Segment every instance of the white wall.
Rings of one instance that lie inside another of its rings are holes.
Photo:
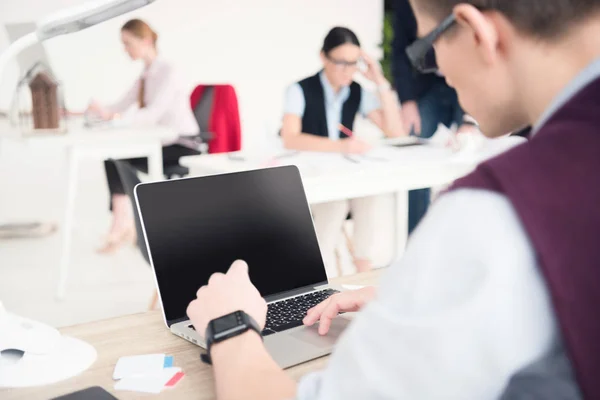
[[[234,84],[239,94],[245,146],[251,146],[265,138],[266,127],[276,125],[281,115],[283,90],[289,83],[315,72],[320,66],[318,52],[326,32],[335,25],[347,26],[356,32],[365,49],[375,56],[381,55],[378,45],[381,41],[383,14],[383,1],[367,0],[159,0],[150,6],[79,33],[50,40],[45,45],[52,66],[64,86],[67,106],[75,110],[84,109],[91,96],[102,101],[112,101],[129,86],[141,67],[131,62],[123,52],[119,39],[119,28],[128,18],[137,17],[147,20],[159,34],[159,52],[179,66],[191,91],[195,84],[226,82]],[[82,2],[75,0],[0,0],[0,23],[34,21],[52,12]],[[17,65],[11,65],[0,80],[0,109],[7,109],[18,74]],[[8,41],[5,30],[0,28],[0,49],[6,48]]]

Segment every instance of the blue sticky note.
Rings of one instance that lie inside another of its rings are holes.
[[[173,366],[173,356],[165,356],[164,361],[164,368],[168,368]]]

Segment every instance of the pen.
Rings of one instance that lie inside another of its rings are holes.
[[[354,134],[350,129],[346,127],[342,124],[339,124],[339,129],[345,134],[349,137],[351,138],[355,135]],[[368,159],[376,161],[388,161],[387,159],[379,157],[371,156],[369,156],[364,154],[363,153],[362,158]],[[346,156],[347,159],[357,163],[360,162],[356,160]]]
[[[346,154],[342,154],[343,158],[353,163],[359,164],[360,162],[360,161],[353,158]]]
[[[339,124],[339,130],[345,134],[350,138],[354,136],[354,134],[350,129],[346,127],[342,124]]]

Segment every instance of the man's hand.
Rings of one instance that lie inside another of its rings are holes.
[[[333,318],[337,317],[340,312],[352,312],[359,311],[367,303],[375,297],[375,287],[366,287],[362,289],[353,291],[347,291],[333,295],[318,305],[308,310],[307,315],[303,321],[306,326],[311,326],[316,322],[320,320],[319,329],[319,334],[324,335],[328,332]]]
[[[404,126],[405,131],[409,133],[411,132],[411,128],[413,128],[416,135],[421,135],[421,119],[418,107],[416,101],[408,101],[403,103],[401,108],[402,118]]]
[[[371,149],[371,145],[361,140],[354,137],[349,138],[340,140],[341,148],[341,152],[344,154],[362,154],[366,153]]]
[[[200,288],[197,293],[197,298],[190,303],[187,309],[187,314],[199,334],[204,335],[208,323],[212,320],[239,310],[244,311],[253,318],[259,325],[262,330],[265,325],[267,309],[267,304],[258,291],[251,282],[248,275],[248,265],[243,261],[238,260],[234,262],[226,274],[216,273],[211,276],[207,285]]]

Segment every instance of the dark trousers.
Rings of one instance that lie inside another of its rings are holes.
[[[177,165],[180,157],[200,154],[200,152],[177,144],[166,146],[162,147],[163,168],[171,167]],[[116,167],[113,161],[109,160],[105,160],[105,168],[108,185],[111,196],[114,194],[126,194]],[[139,171],[146,173],[148,172],[148,162],[147,158],[133,158],[122,160],[127,162]]]
[[[427,138],[431,137],[436,131],[439,123],[441,123],[449,127],[454,123],[461,125],[464,113],[459,104],[455,90],[446,85],[443,81],[435,85],[417,101],[421,118],[421,133],[420,137]],[[425,214],[429,206],[431,195],[431,191],[428,187],[427,189],[414,190],[409,192],[409,234],[414,230]]]

